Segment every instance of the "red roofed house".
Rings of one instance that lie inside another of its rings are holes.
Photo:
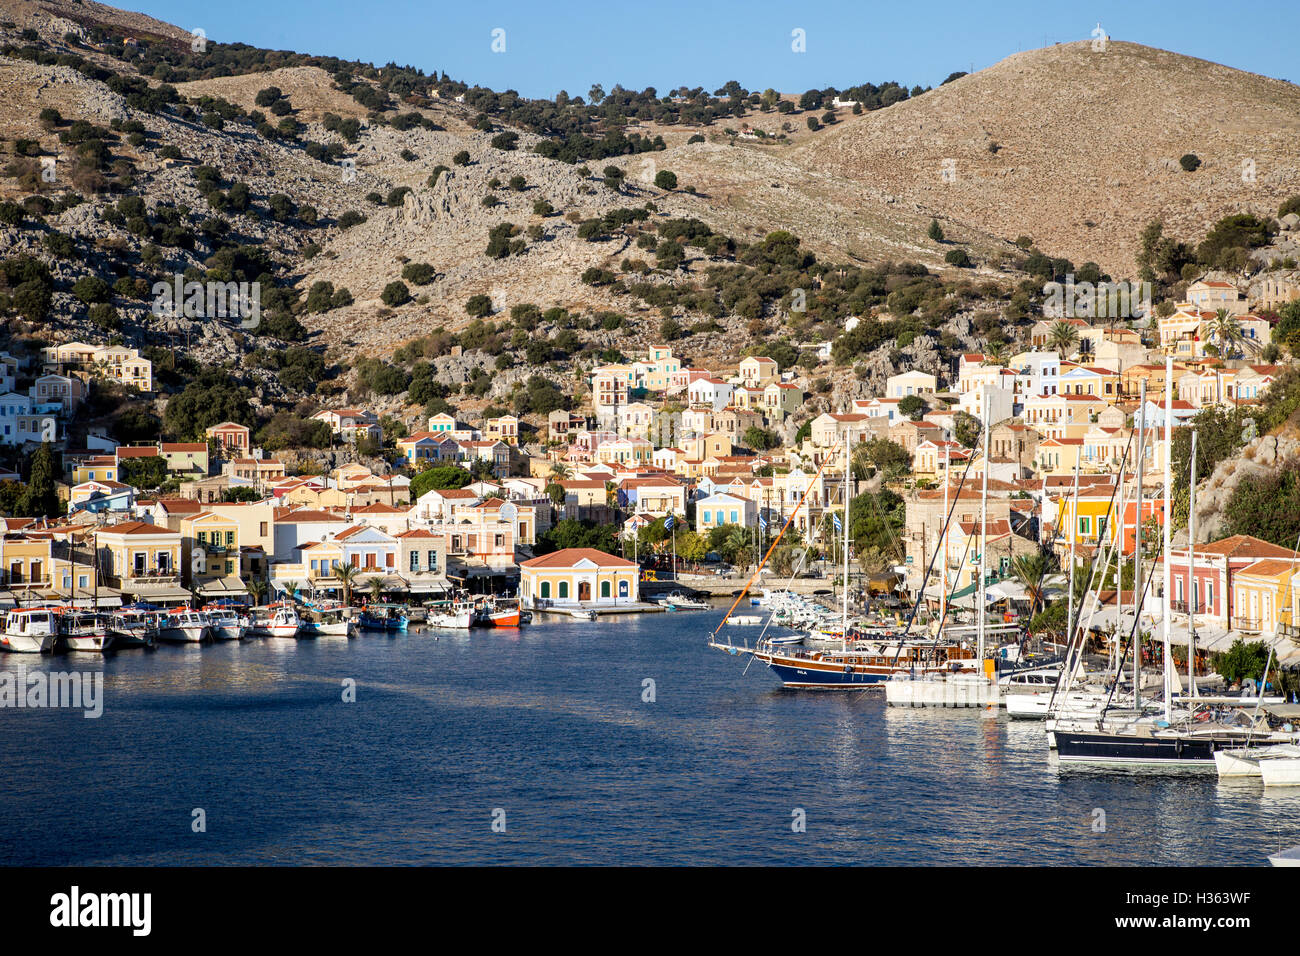
[[[1185,611],[1194,605],[1195,613],[1205,616],[1197,619],[1215,623],[1225,628],[1237,628],[1238,618],[1257,618],[1258,614],[1250,614],[1249,608],[1239,610],[1234,597],[1235,576],[1254,563],[1266,559],[1279,559],[1292,563],[1300,562],[1300,552],[1246,535],[1235,535],[1212,543],[1195,545],[1194,559],[1187,548],[1173,549],[1170,556],[1172,584],[1171,601],[1176,611]],[[1193,580],[1189,584],[1189,568]]]
[[[639,568],[635,563],[591,548],[569,548],[521,562],[519,594],[521,605],[532,607],[577,605],[606,606],[634,603],[639,599]]]

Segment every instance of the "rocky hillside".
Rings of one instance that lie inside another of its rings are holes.
[[[1167,233],[1186,239],[1203,234],[1219,217],[1238,211],[1272,216],[1281,201],[1300,187],[1300,86],[1161,50],[1112,40],[1101,53],[1085,41],[1020,53],[906,102],[842,122],[791,150],[790,164],[854,185],[851,195],[874,194],[877,206],[914,206],[916,211],[1007,239],[1029,234],[1047,253],[1080,262],[1092,260],[1117,276],[1132,274],[1138,234],[1150,219],[1164,218]],[[1190,152],[1202,161],[1194,172],[1184,171],[1178,160]],[[1243,181],[1243,161],[1254,162],[1254,181]],[[943,180],[944,160],[954,160],[952,181]]]

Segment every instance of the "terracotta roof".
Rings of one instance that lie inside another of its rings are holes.
[[[568,568],[585,559],[601,567],[628,568],[637,568],[636,563],[590,548],[569,548],[521,562],[520,567],[533,569],[550,568]]]
[[[1215,542],[1196,546],[1195,553],[1199,555],[1215,555],[1239,559],[1286,558],[1300,557],[1300,553],[1249,535],[1234,535]]]
[[[127,521],[103,528],[100,533],[127,534],[177,534],[164,526],[155,525],[137,521]]]
[[[1296,568],[1295,562],[1276,558],[1266,558],[1257,561],[1239,571],[1240,574],[1253,574],[1270,577],[1276,577]]]

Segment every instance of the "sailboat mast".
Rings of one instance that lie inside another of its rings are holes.
[[[977,598],[977,661],[982,674],[984,666],[985,638],[985,586],[986,556],[988,536],[987,518],[987,504],[989,469],[989,439],[991,412],[991,390],[986,390],[984,398],[983,447],[983,470],[980,519],[980,546],[978,572],[979,576]]]
[[[1073,583],[1075,572],[1075,541],[1079,522],[1078,507],[1079,477],[1081,450],[1076,456],[1073,480],[1068,568],[1066,577],[1067,595],[1067,629],[1066,646],[1069,647],[1073,641],[1075,629],[1075,610],[1073,592]]]
[[[946,597],[948,585],[947,577],[948,561],[948,547],[947,522],[949,507],[949,448],[945,440],[944,451],[944,486],[943,513],[944,521],[940,528],[940,532],[943,539],[943,558],[941,580],[940,603],[940,615],[939,619],[941,623],[946,620]]]
[[[1197,448],[1197,433],[1194,428],[1191,435],[1191,453],[1189,484],[1188,549],[1188,615],[1189,631],[1188,664],[1189,695],[1197,697],[1195,669],[1196,636],[1195,619],[1198,590],[1194,574],[1195,526],[1195,507],[1197,464],[1196,460]]]
[[[844,506],[843,523],[843,560],[844,574],[842,612],[842,649],[847,650],[849,594],[849,475],[850,468],[849,436],[846,428],[844,452],[843,501]]]
[[[1163,576],[1162,599],[1163,663],[1165,715],[1166,722],[1172,719],[1172,666],[1170,632],[1172,566],[1171,561],[1172,437],[1173,418],[1172,405],[1173,355],[1166,354],[1165,390],[1165,423],[1163,529]]]
[[[1120,462],[1117,483],[1117,498],[1119,504],[1117,518],[1117,552],[1116,585],[1115,603],[1116,609],[1115,634],[1119,634],[1123,606],[1122,595],[1123,589],[1122,584],[1124,560],[1123,546],[1126,528],[1125,515],[1126,506],[1125,495],[1125,463],[1127,456],[1127,450]],[[1114,659],[1118,677],[1119,659],[1116,655],[1115,643],[1112,639],[1109,643],[1109,656]],[[1109,675],[1109,663],[1106,671]]]
[[[1135,500],[1135,562],[1133,605],[1134,622],[1133,639],[1133,687],[1135,711],[1140,711],[1141,631],[1141,603],[1143,568],[1142,552],[1145,456],[1145,424],[1146,382],[1144,378],[1140,383],[1139,396],[1138,440]]]

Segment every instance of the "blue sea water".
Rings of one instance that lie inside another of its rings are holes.
[[[0,862],[7,865],[440,864],[1264,864],[1267,852],[1300,842],[1300,789],[1220,784],[1215,778],[1062,771],[1049,761],[1042,725],[964,711],[913,711],[887,708],[881,693],[784,692],[763,666],[707,649],[704,636],[721,614],[716,610],[586,622],[544,620],[519,630],[429,631],[295,642],[270,640],[94,655],[0,657],[0,668],[104,671],[104,713],[96,720],[71,710],[0,709]],[[355,703],[344,702],[344,681],[355,681]],[[193,832],[194,810],[206,817],[206,832]]]

